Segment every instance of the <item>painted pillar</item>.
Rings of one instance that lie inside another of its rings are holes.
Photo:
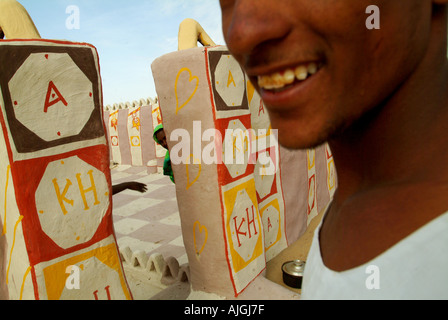
[[[129,140],[130,148],[131,162],[132,166],[143,166],[142,141],[142,134],[141,111],[141,107],[137,106],[128,110],[127,123],[127,129]]]
[[[155,154],[156,166],[156,171],[162,173],[163,171],[163,166],[165,157],[167,150],[160,145],[154,141]],[[153,130],[159,125],[163,123],[162,120],[162,115],[160,107],[158,104],[154,104],[152,108],[152,112]]]
[[[3,200],[0,215],[3,228],[0,233],[7,243],[5,278],[0,279],[7,283],[10,299],[47,299],[51,300],[76,299],[132,299],[121,264],[113,227],[111,179],[109,167],[109,153],[102,112],[102,88],[96,49],[90,45],[50,40],[18,41],[0,41],[0,193]]]
[[[184,241],[189,260],[193,290],[214,293],[224,297],[239,296],[265,269],[266,260],[276,255],[287,246],[285,231],[284,205],[279,166],[279,152],[263,104],[240,67],[224,46],[188,49],[166,55],[154,61],[152,68],[170,151],[176,183],[176,188]]]

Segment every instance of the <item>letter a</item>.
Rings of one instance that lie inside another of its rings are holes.
[[[270,219],[269,217],[267,223],[268,221],[268,233],[272,227],[273,227],[271,223]]]
[[[171,161],[173,165],[186,164],[190,164],[190,147],[191,149],[190,140],[190,136],[188,131],[184,129],[176,129],[171,133],[170,140],[173,141],[179,141],[179,138],[182,138],[180,142],[173,146],[170,150]]]
[[[366,274],[370,274],[369,275],[366,280],[365,284],[367,289],[370,290],[374,290],[372,289],[379,290],[380,288],[380,271],[378,267],[373,265],[371,265],[366,268]]]
[[[47,92],[44,109],[44,112],[47,113],[49,107],[53,106],[59,102],[61,102],[66,106],[68,105],[67,101],[64,98],[53,82],[54,81],[50,81]],[[57,97],[57,98],[54,97],[58,96]]]
[[[69,31],[74,29],[79,30],[80,28],[80,10],[78,6],[74,5],[71,5],[66,8],[66,13],[71,15],[66,19],[66,27]]]
[[[230,84],[233,84],[235,88],[236,86],[236,84],[232,74],[230,70],[229,71],[229,75],[228,79],[227,88],[229,88]]]
[[[66,273],[71,275],[66,279],[66,288],[69,290],[74,290],[72,289],[79,290],[80,288],[80,268],[76,266],[68,266],[66,269]]]
[[[264,106],[262,101],[260,101],[259,114],[258,113],[259,117],[262,112],[263,112],[263,115],[265,113]]]
[[[366,8],[366,14],[371,14],[366,20],[366,25],[367,29],[371,30],[374,29],[380,29],[380,9],[375,5],[371,5]]]

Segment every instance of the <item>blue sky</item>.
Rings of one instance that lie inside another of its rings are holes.
[[[157,97],[151,71],[151,63],[158,57],[177,50],[177,39],[179,23],[186,18],[192,18],[198,21],[217,44],[224,44],[221,27],[221,14],[218,0],[38,0],[18,0],[27,10],[31,16],[42,37],[46,39],[61,39],[79,42],[86,42],[95,46],[99,53],[105,106],[115,103],[138,100],[142,98]],[[65,10],[70,6],[77,6],[79,10],[80,29],[70,29],[66,28],[66,21],[72,16]]]

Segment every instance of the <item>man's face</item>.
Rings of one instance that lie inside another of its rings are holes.
[[[157,139],[160,143],[165,149],[168,149],[168,146],[165,132],[163,131],[165,130],[159,130],[156,135]]]
[[[365,113],[388,99],[410,75],[424,56],[428,43],[430,28],[432,3],[428,0],[284,0],[279,2],[270,0],[221,0],[223,31],[227,46],[249,76],[268,109],[273,127],[279,130],[279,140],[282,145],[291,148],[308,148],[317,146],[342,132]],[[366,21],[372,13],[365,13],[368,5],[376,5],[380,11],[380,30],[366,28]]]

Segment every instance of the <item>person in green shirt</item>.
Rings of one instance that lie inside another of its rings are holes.
[[[156,127],[154,131],[153,138],[155,142],[159,144],[167,150],[164,161],[163,170],[163,174],[170,177],[170,178],[173,183],[175,182],[172,168],[171,163],[166,136],[162,123]]]

